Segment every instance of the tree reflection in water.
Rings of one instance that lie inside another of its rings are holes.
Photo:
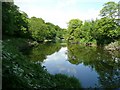
[[[46,67],[48,71],[48,72],[59,73],[59,72],[63,67],[64,69],[63,73],[74,75],[75,74],[71,72],[67,72],[67,70],[72,68],[73,69],[77,72],[77,78],[81,77],[79,78],[80,82],[83,84],[88,84],[88,83],[87,81],[82,81],[82,80],[86,80],[86,77],[87,78],[93,78],[89,80],[87,80],[91,82],[88,82],[91,83],[96,83],[96,81],[95,82],[91,80],[96,80],[97,76],[96,76],[95,72],[96,73],[98,74],[98,78],[97,81],[100,83],[95,87],[112,88],[120,88],[120,53],[118,53],[112,54],[107,51],[106,51],[102,48],[91,47],[87,47],[79,45],[71,44],[72,45],[67,45],[66,52],[65,50],[61,51],[62,49],[59,43],[58,44],[54,43],[50,43],[46,44],[41,44],[37,47],[33,47],[29,52],[28,50],[27,56],[34,62],[40,63],[44,61],[44,65],[48,65]],[[88,75],[88,77],[87,77],[86,73],[93,75],[93,76]],[[61,66],[62,67],[58,67],[59,63]],[[93,72],[90,71],[91,68]],[[93,85],[94,84],[89,84],[89,85]],[[59,55],[62,54],[63,56]],[[85,70],[87,71],[84,71],[82,70]],[[82,75],[82,71],[83,71],[83,73]],[[86,67],[84,66],[87,66],[87,68]],[[81,80],[82,77],[83,79]],[[57,56],[57,60],[56,58]],[[94,76],[95,73],[95,77]],[[85,86],[87,85],[83,85]],[[47,57],[48,56],[50,57]],[[63,57],[64,56],[66,57]]]
[[[30,57],[30,60],[34,61],[32,62],[38,62],[36,61],[43,62],[44,59],[46,59],[46,56],[49,55],[53,54],[54,52],[58,52],[60,49],[61,48],[60,43],[47,43],[45,44],[39,44],[39,46],[35,47],[34,47],[30,50],[26,51],[26,55],[29,59]]]
[[[87,47],[86,47],[78,45],[70,45],[66,46],[68,47],[68,54],[67,52],[69,60],[70,63],[78,65],[78,64],[82,63],[87,66],[89,66],[93,69],[96,70],[99,75],[99,79],[100,87],[107,88],[120,88],[120,57],[119,59],[120,55],[119,53],[115,53],[118,55],[111,55],[107,50],[106,52],[103,48]]]

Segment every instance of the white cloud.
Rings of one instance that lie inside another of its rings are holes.
[[[77,18],[82,20],[95,19],[98,15],[99,11],[93,10],[95,9],[90,9],[86,11],[71,11],[73,12],[69,11],[65,12],[64,10],[58,9],[54,9],[50,10],[41,8],[36,8],[32,9],[26,8],[26,11],[25,11],[30,17],[34,16],[43,18],[45,21],[53,23],[58,25],[63,28],[66,28],[67,26],[67,24],[66,23],[70,20],[74,18]]]
[[[53,2],[50,2],[51,0],[30,0],[32,1],[27,0],[21,1],[23,0],[15,0],[15,4],[17,4],[20,8],[20,10],[25,11],[29,16],[30,17],[34,16],[43,18],[46,22],[50,22],[56,25],[58,25],[63,28],[66,28],[67,26],[67,22],[70,22],[68,21],[74,18],[77,18],[83,20],[83,21],[85,20],[89,20],[99,18],[98,16],[99,12],[99,10],[94,8],[90,8],[86,10],[84,10],[84,7],[80,8],[76,8],[78,7],[76,6],[78,2],[87,2],[91,1],[92,2],[96,2],[96,0],[55,0],[56,2],[54,4],[54,1],[54,0],[52,0]],[[110,0],[108,0],[97,0],[97,2],[103,2],[101,1],[106,2]],[[53,3],[53,5],[51,4]],[[38,5],[35,5],[36,4]],[[52,6],[49,6],[50,5]]]

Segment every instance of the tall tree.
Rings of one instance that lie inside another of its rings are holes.
[[[97,20],[95,24],[95,28],[92,33],[93,34],[93,38],[96,39],[98,47],[99,46],[103,46],[104,44],[108,44],[113,41],[116,40],[114,39],[120,35],[118,27],[116,22],[112,21],[114,20],[106,17],[104,18],[103,18],[99,20]]]
[[[29,29],[31,33],[34,40],[39,41],[40,41],[40,42],[45,40],[47,27],[46,26],[44,20],[41,18],[31,17],[29,20]]]
[[[3,25],[2,23],[3,35],[5,33],[6,34],[13,35],[15,30],[16,30],[17,26],[16,28],[15,22],[16,24],[16,19],[15,18],[16,14],[18,14],[19,13],[18,8],[16,5],[15,6],[13,2],[3,2],[2,5],[2,21]]]
[[[15,33],[15,35],[19,36],[18,35],[22,37],[30,37],[30,33],[28,29],[28,19],[29,19],[27,14],[25,12],[21,12],[15,15],[17,16],[15,16],[16,22],[16,28],[17,26]]]
[[[78,19],[73,19],[69,21],[68,26],[68,36],[67,40],[74,40],[78,38],[79,38],[79,31],[82,25],[82,21]]]
[[[118,4],[114,2],[110,1],[112,2],[108,2],[104,4],[102,10],[100,12],[100,16],[104,17],[115,18],[117,17],[118,13]]]
[[[47,24],[46,22],[47,31],[46,32],[47,36],[46,34],[46,39],[52,39],[52,40],[56,38],[56,32],[55,25],[49,22]]]
[[[85,21],[83,25],[81,27],[81,31],[80,38],[85,40],[85,42],[90,42],[94,40],[92,36],[92,32],[95,28],[94,29],[95,22],[93,21]]]
[[[3,31],[3,35],[6,34],[11,35],[15,35],[24,37],[25,35],[25,37],[28,36],[28,19],[27,21],[28,17],[27,14],[24,12],[20,12],[18,7],[16,5],[15,6],[13,2],[3,2],[2,5],[2,24],[3,22],[2,27]]]

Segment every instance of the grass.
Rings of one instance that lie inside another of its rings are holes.
[[[30,88],[34,89],[45,88],[81,88],[80,81],[73,77],[69,77],[65,75],[60,74],[52,75],[47,72],[40,64],[36,64],[32,62],[19,51],[20,47],[26,46],[28,44],[26,39],[16,38],[11,38],[9,39],[5,39],[2,43],[2,76],[3,79],[2,83],[2,87],[3,89],[14,88],[18,89],[22,88],[26,89]]]

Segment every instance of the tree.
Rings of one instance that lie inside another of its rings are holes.
[[[60,28],[57,24],[55,27],[56,31],[56,38],[61,39],[65,39],[66,34],[67,30],[65,29]]]
[[[104,35],[102,35],[101,39],[101,44],[102,43],[110,43],[108,42],[114,41],[120,38],[120,34],[119,21],[119,2],[118,4],[114,2],[110,1],[112,2],[108,2],[104,4],[104,6],[100,12],[100,14],[102,17],[106,17],[106,20],[105,18],[101,19],[101,25],[98,27],[101,27],[101,31],[105,32],[104,33]],[[101,36],[99,32],[99,38]],[[101,26],[103,23],[103,27]],[[102,39],[104,39],[105,37],[105,40],[103,40]],[[99,19],[98,23],[100,21]],[[107,40],[106,38],[107,35]],[[100,41],[100,40],[96,40],[99,41]],[[105,42],[103,42],[102,41],[103,41]]]
[[[92,32],[94,29],[95,22],[93,21],[85,21],[83,25],[81,27],[81,31],[80,38],[86,40],[84,42],[88,43],[89,42],[93,41],[94,40],[92,36]]]
[[[117,15],[118,9],[118,4],[114,2],[110,1],[112,2],[108,2],[104,4],[104,6],[100,12],[100,16],[104,17],[115,18],[116,18],[118,14]]]
[[[78,38],[79,38],[79,31],[82,25],[82,21],[78,19],[73,19],[69,21],[68,26],[68,36],[67,40],[69,41],[70,40],[74,40]]]
[[[118,37],[119,34],[117,33],[119,32],[118,27],[116,22],[114,22],[114,19],[111,19],[106,17],[99,20],[96,20],[95,27],[95,28],[92,33],[93,38],[97,41],[97,45],[99,46],[103,46],[104,44],[108,44],[113,41],[114,41],[116,37]]]
[[[16,18],[16,23],[17,29],[16,27],[15,35],[17,35],[18,37],[18,35],[22,37],[26,37],[29,38],[31,36],[29,31],[28,28],[28,19],[29,19],[27,14],[25,12],[21,12],[19,13],[15,16]]]
[[[15,6],[13,2],[3,2],[2,5],[2,24],[3,22],[2,26],[3,32],[3,36],[5,34],[10,35],[14,35],[15,36],[16,34],[17,38],[19,36],[25,37],[29,36],[28,27],[28,17],[26,13],[24,12],[20,12],[18,7],[16,5]]]
[[[48,40],[52,39],[53,41],[56,37],[56,32],[55,25],[49,22],[50,23],[46,23],[47,29],[46,33],[47,31],[46,39],[50,39]]]
[[[14,28],[17,28],[15,24],[16,20],[15,18],[16,14],[20,13],[18,12],[18,8],[15,4],[14,6],[14,3],[10,2],[3,2],[2,5],[2,21],[3,25],[2,23],[3,34],[6,34],[13,35],[15,30],[17,30]]]
[[[29,20],[29,29],[32,35],[32,38],[37,41],[39,42],[43,42],[45,40],[47,33],[46,31],[47,29],[46,25],[43,19],[41,18],[31,17]]]

